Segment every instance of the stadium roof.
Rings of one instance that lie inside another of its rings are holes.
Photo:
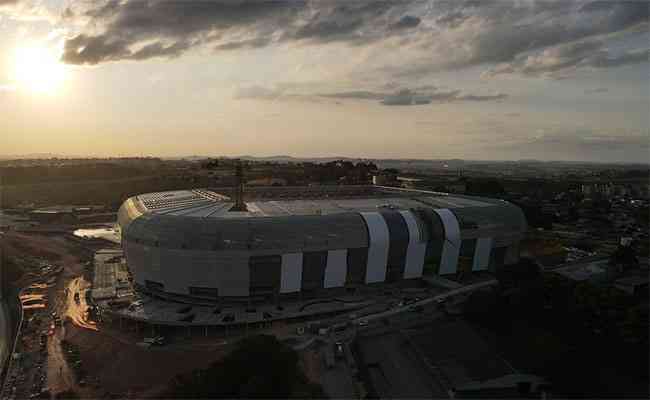
[[[145,213],[151,213],[178,216],[212,218],[230,218],[304,215],[322,215],[351,212],[376,211],[383,208],[404,210],[423,207],[455,209],[473,207],[488,207],[507,203],[497,200],[446,194],[434,192],[412,191],[393,188],[366,186],[357,187],[305,187],[259,188],[245,191],[245,202],[249,211],[243,212],[229,211],[235,203],[231,198],[207,189],[200,189],[150,193],[136,196]]]

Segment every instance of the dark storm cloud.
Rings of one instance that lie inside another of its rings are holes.
[[[387,27],[395,23],[414,24],[413,17],[404,19],[397,15],[386,15],[388,11],[396,12],[408,6],[409,1],[363,1],[347,2],[279,0],[231,0],[193,1],[173,0],[132,1],[109,0],[80,13],[89,20],[87,31],[70,39],[63,58],[65,62],[76,64],[92,64],[123,59],[145,59],[145,55],[152,57],[176,56],[194,46],[212,43],[215,50],[230,50],[268,46],[272,42],[269,37],[273,35],[280,41],[293,41],[309,43],[340,41],[360,44],[378,40],[390,31]],[[156,51],[152,51],[136,56],[131,49],[147,41],[167,43]]]
[[[493,63],[510,63],[528,53],[583,40],[591,40],[614,33],[635,28],[642,32],[648,32],[648,3],[644,1],[616,1],[591,3],[583,1],[559,1],[513,2],[509,1],[447,2],[434,3],[437,13],[435,19],[439,30],[430,36],[423,37],[419,44],[420,48],[436,55],[425,54],[408,65],[389,67],[394,76],[404,78],[416,78],[444,70],[461,68]]]
[[[218,33],[233,29],[249,29],[254,32],[265,32],[269,23],[276,24],[291,20],[291,15],[304,6],[305,2],[295,1],[230,0],[216,1],[185,1],[181,0],[125,1],[112,0],[85,11],[84,16],[90,19],[89,27],[102,26],[104,33],[82,34],[69,39],[66,43],[63,61],[74,64],[93,64],[124,59],[144,59],[148,58],[177,56],[192,47],[214,40],[219,37]],[[139,53],[131,49],[145,41],[152,41],[162,43]],[[230,46],[235,49],[236,44]],[[255,44],[254,40],[248,43]]]
[[[292,42],[300,46],[337,42],[357,46],[369,46],[385,41],[388,46],[385,54],[401,45],[410,50],[409,59],[400,64],[376,66],[394,76],[412,78],[443,70],[469,67],[487,63],[501,64],[515,63],[527,54],[576,42],[586,41],[641,25],[647,31],[648,3],[641,1],[504,1],[439,1],[395,0],[391,1],[259,0],[221,0],[205,1],[173,0],[109,0],[69,14],[87,22],[87,26],[79,35],[68,40],[63,60],[75,64],[92,64],[127,59],[141,60],[156,57],[176,57],[195,47],[207,45],[217,51],[259,48],[277,43]],[[579,60],[590,59],[592,63],[574,62],[574,66],[613,67],[643,60],[641,54],[630,54],[622,58],[603,56],[598,48],[584,50],[595,52],[589,58],[585,53]],[[525,73],[518,65],[511,65],[514,72]],[[396,43],[385,40],[393,37],[401,38]],[[574,59],[566,55],[569,67]]]
[[[75,64],[96,64],[100,62],[110,61],[128,58],[132,55],[128,48],[128,42],[120,38],[112,38],[104,35],[94,36],[89,36],[81,34],[71,39],[65,41],[64,47],[63,60],[68,63]]]

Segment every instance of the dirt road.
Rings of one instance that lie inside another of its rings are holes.
[[[98,329],[96,323],[88,319],[88,312],[87,314],[88,305],[86,302],[86,292],[91,285],[81,277],[77,277],[70,282],[66,288],[65,305],[65,312],[64,316],[70,320],[75,325],[81,328],[97,331]]]
[[[67,390],[76,388],[74,373],[70,368],[65,357],[60,342],[65,333],[64,332],[60,332],[55,335],[50,336],[48,340],[48,361],[47,382],[51,392],[56,393]]]

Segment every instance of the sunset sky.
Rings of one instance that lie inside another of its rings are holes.
[[[643,1],[475,1],[397,1],[115,0],[0,0],[0,155],[43,153],[89,156],[148,155],[245,155],[342,156],[376,158],[408,158],[523,159],[649,162],[650,136],[649,2]]]

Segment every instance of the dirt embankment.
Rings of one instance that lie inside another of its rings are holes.
[[[65,339],[79,347],[82,364],[89,375],[97,378],[102,389],[107,393],[126,395],[127,394],[142,396],[153,395],[159,390],[163,390],[174,376],[187,373],[195,369],[204,369],[211,363],[223,357],[225,351],[196,349],[171,350],[163,348],[143,349],[134,344],[126,344],[114,339],[105,336],[100,332],[91,331],[68,325]]]
[[[47,384],[53,394],[71,390],[84,397],[97,398],[114,395],[135,398],[157,398],[176,375],[188,373],[195,369],[204,369],[211,363],[223,357],[228,350],[227,346],[220,347],[215,345],[171,347],[167,346],[145,349],[134,344],[143,338],[143,333],[135,336],[114,326],[99,326],[91,330],[67,321],[49,338],[47,346]],[[92,258],[92,252],[76,241],[70,240],[64,235],[43,235],[9,232],[2,237],[4,247],[10,257],[26,259],[28,267],[32,260],[46,260],[51,264],[63,266],[63,270],[55,284],[48,288],[49,311],[55,311],[62,317],[69,315],[70,304],[76,304],[70,298],[76,290],[82,290],[76,285],[84,271],[84,263]],[[86,384],[79,384],[62,343],[63,340],[78,349]],[[21,285],[37,275],[26,273],[16,284]]]

